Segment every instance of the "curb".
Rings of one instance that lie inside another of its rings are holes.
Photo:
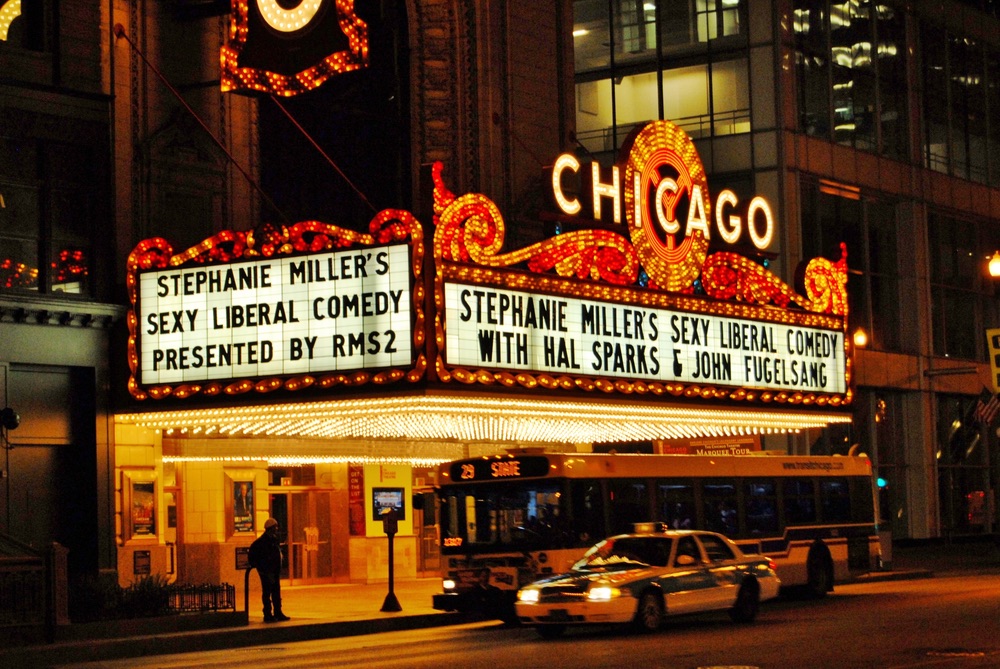
[[[193,632],[161,634],[112,639],[98,639],[56,643],[42,646],[25,646],[0,652],[0,668],[31,667],[49,667],[62,664],[114,660],[187,652],[196,652],[314,640],[335,637],[345,637],[460,624],[474,621],[468,614],[454,613],[433,613],[416,615],[360,620],[309,623],[216,629]]]
[[[307,622],[294,621],[290,624],[228,627],[115,638],[83,639],[40,645],[28,645],[0,651],[0,669],[28,667],[39,668],[74,663],[117,660],[189,652],[197,652],[290,643],[337,637],[346,637],[470,623],[481,619],[471,614],[451,612],[424,613],[357,620]],[[927,568],[863,573],[840,583],[849,584],[932,578],[936,572]]]
[[[924,569],[910,569],[906,570],[871,572],[862,574],[852,578],[844,583],[867,583],[891,581],[913,580],[917,579],[932,578],[935,574],[934,570]]]

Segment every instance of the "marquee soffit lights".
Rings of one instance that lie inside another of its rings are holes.
[[[166,436],[275,437],[390,439],[416,439],[538,443],[571,443],[620,442],[754,434],[780,434],[851,421],[849,414],[698,408],[631,403],[543,401],[503,398],[407,397],[238,407],[219,409],[152,412],[116,415],[116,422],[162,431]]]

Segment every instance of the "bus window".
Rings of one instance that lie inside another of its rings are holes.
[[[589,546],[602,539],[606,536],[604,505],[601,490],[600,482],[588,480],[571,481],[570,493],[575,539],[575,546]]]
[[[701,539],[703,547],[708,558],[712,562],[721,562],[730,561],[735,559],[735,555],[729,545],[714,535],[702,535]]]
[[[739,528],[737,514],[736,485],[730,481],[706,479],[703,483],[703,506],[705,522],[705,529],[721,533],[731,537],[736,536]]]
[[[875,506],[873,502],[874,493],[872,481],[864,479],[851,479],[851,502],[852,520],[855,522],[861,522],[870,523],[875,522]]]
[[[459,514],[458,497],[454,495],[449,495],[445,498],[447,503],[442,504],[442,522],[443,528],[447,537],[460,537],[459,528]]]
[[[812,479],[794,479],[790,478],[783,481],[783,498],[785,510],[785,524],[790,525],[813,523],[817,520],[814,486]]]
[[[851,518],[849,485],[846,479],[837,478],[821,481],[820,486],[823,520],[825,522],[849,522]]]
[[[647,486],[644,481],[631,479],[608,479],[609,499],[609,511],[610,531],[612,535],[632,532],[633,523],[651,520],[649,510]]]
[[[696,517],[694,495],[694,485],[692,480],[678,480],[661,481],[657,482],[657,503],[659,511],[659,521],[667,523],[672,529],[690,529],[694,527]]]
[[[776,485],[773,480],[747,480],[744,485],[744,489],[746,508],[746,530],[749,536],[771,535],[775,534],[778,528]]]
[[[491,539],[490,534],[495,525],[492,521],[490,510],[484,500],[469,495],[465,497],[465,512],[466,524],[465,531],[469,544],[488,543]]]

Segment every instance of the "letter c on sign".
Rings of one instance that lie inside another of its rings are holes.
[[[323,0],[301,0],[296,7],[286,9],[278,4],[277,0],[257,0],[257,5],[263,19],[272,29],[284,33],[290,33],[301,29],[310,23],[321,7]]]

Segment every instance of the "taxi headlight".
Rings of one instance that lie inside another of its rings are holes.
[[[524,603],[531,604],[538,603],[540,596],[540,591],[537,589],[523,589],[518,592],[517,598],[519,602]]]
[[[456,587],[456,581],[452,579],[444,579],[442,583],[443,589],[446,591],[454,590]]]
[[[618,588],[606,585],[597,585],[591,587],[587,593],[587,599],[590,601],[607,601],[621,596],[621,590]]]

